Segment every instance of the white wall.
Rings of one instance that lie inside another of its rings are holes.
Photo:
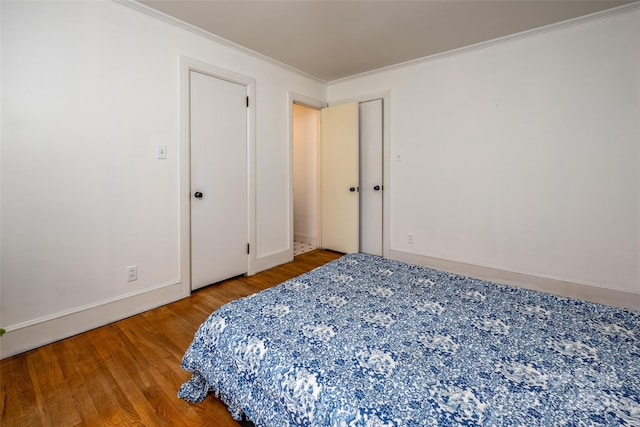
[[[318,100],[326,99],[326,85],[257,57],[113,2],[1,2],[0,6],[1,32],[1,98],[0,325],[10,330],[0,341],[0,358],[176,299],[181,296],[179,213],[180,55],[256,79],[256,268],[267,268],[290,256],[290,92]],[[636,298],[640,293],[640,82],[640,10],[471,51],[329,84],[331,102],[391,90],[390,151],[401,154],[402,162],[392,161],[386,194],[390,196],[390,244],[392,257],[421,260],[438,258],[623,291]],[[126,283],[125,266],[138,264],[139,281]],[[167,144],[169,159],[156,160],[155,145]],[[406,243],[406,233],[414,233],[414,245]]]
[[[640,310],[640,194],[640,11],[636,8],[628,12],[460,52],[330,83],[328,90],[329,103],[383,90],[391,90],[391,125],[390,212],[390,245],[394,258],[430,261],[437,259],[519,273],[632,294]],[[407,233],[414,233],[414,244],[407,243]]]
[[[318,241],[319,208],[318,199],[318,146],[320,111],[294,103],[293,110],[293,171],[294,201],[294,236],[296,241],[317,245]]]
[[[0,324],[9,330],[2,340],[2,357],[174,300],[181,296],[179,199],[180,87],[180,55],[186,56],[256,80],[256,249],[254,253],[257,268],[267,268],[290,254],[288,137],[289,91],[324,100],[327,86],[301,74],[113,2],[1,2],[2,93],[1,174],[1,295]],[[138,265],[138,281],[127,283],[125,266]],[[168,160],[155,159],[156,144],[167,144]]]

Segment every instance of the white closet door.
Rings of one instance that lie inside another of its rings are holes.
[[[191,213],[191,267],[192,289],[196,289],[225,279],[246,273],[248,269],[248,190],[247,167],[247,128],[246,87],[241,85],[196,72],[191,71],[190,76]]]
[[[360,117],[360,247],[361,252],[382,256],[383,252],[383,185],[383,120],[382,99],[359,103]]]
[[[357,103],[350,103],[322,109],[321,166],[321,235],[322,247],[345,253],[359,252],[359,198],[358,194],[359,180],[359,142],[358,133],[359,111]]]

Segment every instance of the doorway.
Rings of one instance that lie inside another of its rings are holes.
[[[294,102],[292,111],[293,159],[293,251],[294,256],[310,251],[318,247],[319,241],[319,212],[320,208],[318,155],[319,145],[320,119],[320,109],[315,108],[300,104]]]
[[[355,231],[355,248],[349,251],[359,251],[382,256],[384,252],[383,243],[384,226],[383,222],[384,198],[383,171],[384,157],[384,103],[386,95],[357,102],[356,136],[357,142],[357,152],[352,169],[356,172],[355,184],[349,184],[348,191],[355,185],[358,208],[356,221],[352,227]],[[293,207],[292,220],[294,256],[317,246],[328,248],[321,238],[321,173],[321,151],[320,142],[322,130],[322,107],[312,107],[300,104],[292,99],[292,143]],[[329,167],[325,171],[331,173],[333,168]]]

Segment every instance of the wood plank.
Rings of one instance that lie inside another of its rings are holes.
[[[54,426],[61,425],[75,425],[81,422],[81,418],[75,407],[75,403],[72,398],[72,389],[68,387],[68,383],[64,377],[56,354],[61,351],[62,346],[59,342],[45,347],[40,351],[32,353],[28,360],[29,370],[31,378],[35,386],[37,399],[44,410],[43,415],[46,420],[46,423]],[[46,375],[39,375],[40,372],[46,372]]]
[[[192,404],[177,398],[177,390],[191,376],[180,368],[181,360],[197,329],[210,313],[227,302],[263,290],[338,258],[341,254],[331,251],[317,250],[297,256],[293,262],[247,277],[239,277],[200,289],[187,298],[91,331],[0,361],[0,426],[127,426],[134,425],[157,426],[192,426],[213,425],[221,427],[237,427],[241,424],[233,420],[224,404],[212,395],[199,404]]]
[[[99,412],[90,396],[93,394],[93,390],[87,387],[86,383],[78,368],[80,366],[91,366],[91,359],[92,355],[87,351],[87,346],[83,344],[83,336],[77,336],[60,342],[61,346],[58,359],[62,371],[68,388],[72,395],[72,401],[76,408],[78,413],[82,420],[82,424],[87,424],[94,420],[99,418]]]

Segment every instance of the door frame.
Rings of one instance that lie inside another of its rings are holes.
[[[379,92],[350,98],[340,99],[329,103],[329,106],[353,102],[359,103],[382,99],[383,103],[383,162],[383,218],[382,231],[383,257],[388,258],[390,254],[390,205],[390,198],[392,189],[390,177],[391,166],[390,137],[390,105],[391,91]]]
[[[256,101],[256,84],[255,79],[220,68],[215,66],[189,57],[180,56],[180,150],[179,171],[180,176],[179,197],[180,212],[179,216],[180,268],[181,293],[183,298],[191,294],[191,191],[190,174],[191,176],[190,141],[190,72],[193,71],[238,84],[245,87],[249,98],[249,106],[247,110],[247,195],[248,217],[247,232],[250,248],[247,261],[247,275],[255,274],[256,245],[255,180],[256,136],[255,125]]]
[[[298,104],[313,109],[320,110],[328,106],[326,102],[322,100],[310,97],[290,91],[288,94],[288,119],[289,123],[288,127],[289,135],[288,158],[288,183],[289,187],[287,200],[288,206],[288,213],[289,235],[287,238],[287,251],[289,260],[293,260],[294,220],[294,199],[293,188],[294,188],[293,175],[293,105]],[[317,189],[318,199],[318,208],[321,209],[320,188],[320,170],[318,167],[318,185]],[[318,246],[321,247],[321,227],[320,218],[318,218],[317,230],[318,234]],[[318,165],[320,164],[320,135],[318,135],[317,155],[316,157]]]

